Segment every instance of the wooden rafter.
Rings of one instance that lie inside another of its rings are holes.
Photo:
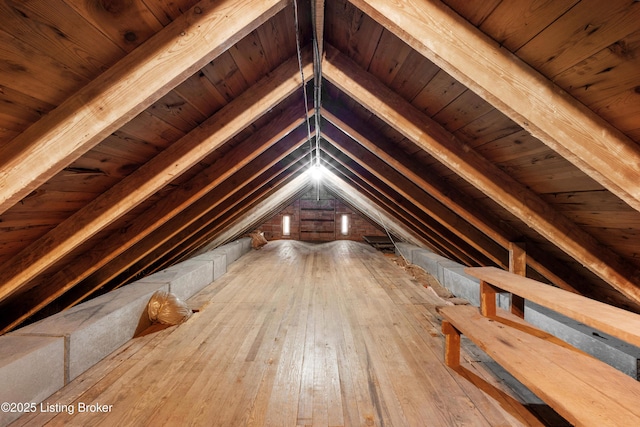
[[[353,159],[357,159],[363,168],[376,175],[384,182],[412,203],[418,206],[432,218],[461,239],[498,265],[504,268],[508,265],[507,252],[497,244],[462,218],[458,216],[448,208],[418,186],[416,182],[409,179],[397,171],[370,152],[351,139],[331,124],[327,123],[323,127],[323,136],[330,142]]]
[[[214,215],[210,215],[205,224],[196,232],[192,233],[183,244],[176,246],[176,254],[168,258],[173,260],[184,259],[188,254],[201,247],[209,240],[222,232],[226,231],[223,224],[236,223],[233,228],[233,232],[236,237],[246,234],[266,219],[278,212],[277,208],[283,208],[292,201],[287,198],[283,199],[281,195],[275,195],[281,188],[291,181],[296,179],[308,166],[308,160],[304,157],[309,155],[298,151],[291,154],[284,159],[282,164],[274,165],[244,187],[233,192],[221,208]],[[256,212],[256,205],[267,206],[273,206],[272,210],[261,210]],[[302,192],[302,186],[298,191]]]
[[[304,131],[297,135],[293,135],[297,141],[293,141],[277,145],[258,159],[243,168],[189,208],[185,210],[166,224],[157,232],[150,235],[94,274],[86,284],[80,284],[84,288],[82,294],[73,290],[74,299],[65,297],[66,306],[73,306],[118,276],[118,283],[113,283],[111,287],[119,287],[157,261],[164,258],[173,251],[182,252],[199,240],[198,236],[205,234],[223,214],[237,208],[247,198],[255,193],[256,182],[262,185],[274,178],[282,169],[272,167],[275,163],[283,159],[307,139]],[[120,276],[125,270],[129,276],[125,279]]]
[[[638,173],[640,165],[640,149],[638,145],[589,109],[455,13],[441,2],[436,0],[422,1],[400,0],[392,2],[384,0],[350,0],[354,5],[362,10],[427,58],[496,107],[520,125],[634,208],[640,212],[640,181]]]
[[[380,226],[390,230],[391,234],[399,236],[408,242],[418,242],[423,239],[418,237],[416,233],[408,228],[404,224],[385,212],[380,212],[380,206],[372,200],[368,198],[360,191],[349,191],[348,188],[355,189],[353,185],[330,172],[326,178],[325,183],[334,194],[348,204],[365,216],[371,221],[376,223]]]
[[[351,174],[363,180],[377,192],[383,195],[407,212],[411,213],[420,223],[419,227],[434,241],[438,242],[439,247],[451,254],[453,258],[459,260],[466,265],[486,265],[490,264],[485,254],[479,254],[477,250],[461,239],[459,233],[454,228],[436,220],[432,217],[433,211],[425,206],[429,203],[422,199],[425,194],[420,192],[415,186],[407,189],[407,182],[401,183],[393,183],[385,174],[383,165],[379,162],[369,165],[364,163],[360,163],[361,159],[348,152],[344,152],[342,147],[325,146],[325,152],[344,167],[348,169]]]
[[[397,200],[392,200],[391,196],[383,193],[363,178],[353,173],[347,165],[334,158],[323,158],[323,162],[327,168],[333,172],[339,180],[346,184],[350,190],[347,192],[361,195],[366,199],[371,201],[372,212],[382,210],[389,215],[389,218],[394,218],[391,224],[398,223],[398,227],[404,227],[416,238],[437,253],[441,255],[446,255],[455,260],[457,255],[451,250],[452,246],[447,244],[426,225],[415,212],[410,212],[410,207],[404,204],[400,204]],[[414,241],[410,237],[407,241]]]
[[[246,165],[252,164],[248,171],[254,176],[266,168],[251,162],[271,147],[276,146],[275,154],[277,158],[269,160],[270,164],[279,160],[291,151],[297,144],[282,139],[296,140],[298,146],[305,138],[307,134],[301,125],[302,119],[297,117],[300,110],[293,107],[284,111],[281,117],[269,123],[260,133],[259,138],[252,138],[240,144],[227,156],[200,173],[182,188],[177,188],[152,207],[125,231],[116,230],[98,246],[86,252],[80,259],[49,277],[46,282],[39,285],[37,294],[30,299],[31,303],[28,310],[21,310],[19,315],[6,324],[2,325],[3,332],[13,328],[76,286],[81,286],[83,290],[72,292],[77,297],[68,303],[72,305],[84,299],[130,266],[197,220],[197,215],[213,208],[223,201],[218,187],[226,184],[226,192],[243,183],[237,179],[239,169],[247,171]],[[82,281],[91,275],[91,279],[86,282]],[[4,321],[8,320],[6,311]],[[286,149],[284,153],[277,154]]]
[[[438,177],[414,163],[413,159],[394,148],[392,143],[385,142],[376,134],[367,130],[363,125],[356,127],[353,119],[340,109],[331,105],[326,105],[323,109],[323,117],[363,146],[392,166],[400,173],[412,181],[454,212],[507,250],[515,236],[513,232],[496,223],[487,215],[483,213],[483,209],[472,200],[443,183]],[[567,273],[564,268],[546,257],[544,263],[530,256],[527,261],[537,272],[561,288],[575,293],[579,293],[573,285],[558,276],[558,272]],[[340,114],[333,114],[334,110],[338,110]]]
[[[537,195],[515,180],[469,147],[465,145],[434,121],[382,84],[335,49],[325,45],[326,52],[323,75],[337,87],[467,181],[572,257],[634,302],[640,302],[640,274],[629,266],[620,256],[603,246],[595,239],[552,208]]]
[[[309,176],[303,172],[308,166],[308,152],[307,159],[303,157],[281,173],[270,183],[263,183],[258,186],[256,195],[235,211],[227,211],[206,234],[202,236],[198,246],[202,247],[206,244],[206,248],[214,248],[236,238],[255,224],[255,219],[263,209],[273,213],[275,209],[287,200],[291,200],[305,192],[309,183]]]
[[[300,80],[297,60],[291,59],[255,85],[253,89],[241,95],[201,125],[107,191],[0,267],[2,282],[0,289],[0,300],[5,298],[79,245],[143,201],[252,123],[300,87]],[[309,55],[304,55],[305,62],[310,77],[311,66]]]
[[[120,127],[210,61],[232,46],[287,5],[286,0],[267,0],[259,2],[247,0],[226,0],[221,2],[203,0],[144,43],[144,47],[135,50],[14,139],[0,150],[0,215],[44,182]]]

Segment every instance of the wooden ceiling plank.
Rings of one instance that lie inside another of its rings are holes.
[[[441,213],[438,208],[432,209],[426,209],[427,203],[422,202],[415,195],[407,194],[407,190],[400,186],[393,184],[378,171],[384,169],[378,161],[375,167],[364,166],[366,162],[356,155],[345,150],[338,143],[334,146],[323,148],[334,159],[346,168],[353,174],[363,180],[369,185],[399,206],[407,203],[411,206],[403,206],[403,210],[410,212],[422,224],[421,229],[428,230],[431,237],[440,241],[441,246],[453,255],[455,259],[463,261],[467,265],[480,265],[491,264],[485,260],[492,259],[485,251],[479,250],[464,239],[456,226],[462,224],[454,218],[452,223],[443,222]],[[483,255],[480,257],[472,255],[473,250]],[[418,210],[423,215],[416,215],[412,207]],[[332,139],[327,137],[327,141],[332,142]],[[348,156],[348,160],[344,160],[344,156]],[[356,168],[350,163],[356,163]]]
[[[138,0],[123,2],[107,4],[102,2],[72,1],[67,1],[68,5],[77,12],[84,20],[88,20],[92,25],[94,30],[106,35],[112,42],[126,52],[130,52],[149,38],[162,29],[163,25],[148,7],[143,0]]]
[[[342,0],[336,1],[334,0],[327,3],[327,15],[331,17],[326,23],[326,39],[339,48],[344,52],[348,52],[349,56],[355,60],[363,68],[367,69],[377,48],[378,43],[384,29],[369,17],[346,0]]]
[[[18,254],[0,267],[2,280],[0,288],[0,301],[68,253],[80,244],[156,192],[169,182],[234,136],[288,96],[300,88],[299,72],[297,60],[293,58],[254,86],[252,91],[246,92],[200,126],[165,150],[62,223],[56,228]],[[311,76],[311,61],[307,53],[302,64],[307,64],[307,76]]]
[[[4,86],[18,93],[23,97],[35,99],[42,103],[54,105],[62,101],[67,94],[86,84],[89,79],[76,73],[65,65],[59,62],[57,58],[44,55],[39,51],[0,29],[0,80]]]
[[[638,29],[638,21],[640,17],[640,8],[635,0],[617,0],[609,2],[590,2],[580,1],[567,13],[561,15],[550,25],[517,51],[517,55],[525,61],[552,79],[558,74],[604,49],[611,48],[621,40]]]
[[[70,163],[196,71],[226,50],[281,9],[288,3],[284,0],[266,0],[261,2],[229,0],[222,2],[204,0],[144,43],[143,48],[136,49],[104,73],[81,89],[44,117],[0,149],[0,214],[36,188],[62,168]]]
[[[438,1],[415,2],[408,0],[389,2],[385,0],[350,0],[358,7],[451,75],[495,106],[554,150],[558,152],[634,208],[640,211],[640,182],[637,178],[640,165],[640,149],[637,144],[557,86]]]
[[[595,239],[565,217],[554,210],[537,195],[516,181],[469,147],[463,144],[440,126],[376,80],[372,76],[334,49],[327,46],[323,68],[325,77],[344,92],[358,101],[453,171],[480,190],[496,202],[594,273],[633,301],[640,302],[640,274],[629,266],[619,255],[604,247]]]
[[[327,164],[329,169],[336,175],[337,179],[343,181],[356,195],[360,195],[371,202],[369,211],[377,213],[381,208],[388,215],[387,228],[396,227],[396,235],[403,236],[397,230],[403,227],[410,231],[409,236],[413,235],[417,242],[421,242],[438,254],[453,259],[459,259],[461,253],[432,230],[410,207],[392,199],[392,195],[384,193],[363,178],[351,171],[351,169],[341,161],[332,157],[332,161],[327,159],[323,159]],[[414,240],[407,237],[407,241]]]
[[[241,188],[233,186],[229,191],[224,200],[215,207],[209,210],[188,227],[183,228],[156,250],[148,254],[142,262],[151,265],[162,259],[166,266],[174,263],[200,248],[218,232],[224,229],[220,222],[236,219],[247,219],[247,223],[238,234],[245,234],[261,221],[254,216],[246,213],[253,204],[267,201],[275,191],[295,174],[306,167],[304,158],[306,154],[294,153],[285,158],[285,164],[273,165],[262,172],[259,176],[248,182]],[[281,200],[272,200],[275,205],[282,204]],[[273,211],[264,215],[274,215]]]
[[[541,2],[534,0],[519,0],[515,5],[513,1],[501,2],[482,23],[479,27],[484,33],[491,34],[492,38],[511,51],[515,51],[549,26],[556,19],[574,6],[579,0]]]
[[[415,97],[411,102],[414,106],[432,118],[441,111],[448,105],[468,90],[465,86],[440,69],[436,74],[429,82]]]
[[[302,135],[292,147],[289,143],[275,146],[266,156],[251,163],[196,202],[166,223],[155,233],[151,234],[94,273],[87,281],[77,285],[82,292],[77,292],[75,288],[67,295],[63,297],[67,308],[80,302],[126,271],[129,279],[135,277],[155,262],[163,258],[166,254],[179,248],[187,249],[189,239],[201,233],[224,213],[234,208],[249,195],[241,192],[253,182],[275,184],[270,181],[281,171],[270,171],[274,164],[284,158],[303,142],[306,136]],[[244,195],[231,203],[227,203],[237,192]],[[112,283],[110,287],[117,288],[128,282],[118,280],[120,283]]]
[[[99,244],[48,278],[45,282],[38,285],[38,294],[31,299],[28,309],[22,310],[19,316],[4,325],[5,331],[15,327],[78,285],[83,290],[73,291],[73,295],[82,295],[72,303],[79,302],[171,237],[165,230],[189,226],[195,216],[191,213],[213,208],[221,202],[219,187],[235,177],[238,170],[250,164],[258,156],[278,141],[277,159],[267,158],[273,163],[288,153],[290,149],[283,154],[279,152],[285,147],[290,147],[291,143],[284,143],[280,138],[297,138],[298,144],[307,136],[303,128],[301,132],[286,134],[303,121],[299,118],[283,128],[283,121],[274,120],[274,129],[266,129],[260,135],[265,135],[262,140],[254,139],[248,140],[237,146],[230,155],[212,165],[190,181],[182,188],[178,188],[158,203],[151,207],[133,224],[125,230],[117,230]],[[254,176],[267,167],[261,166],[250,171]],[[241,184],[234,178],[233,184]],[[274,137],[269,137],[274,132],[278,134]],[[287,115],[287,120],[292,120],[291,116]],[[226,184],[227,191],[230,184]]]
[[[256,31],[257,36],[269,68],[274,68],[296,52],[294,15],[292,7],[288,7],[277,15],[268,23],[259,27]]]
[[[508,258],[506,250],[465,220],[436,199],[429,193],[424,191],[415,181],[409,179],[369,151],[348,137],[334,126],[327,123],[323,128],[323,136],[336,147],[353,159],[357,159],[358,163],[366,170],[375,175],[383,182],[392,188],[435,220],[459,238],[491,260],[496,264],[504,268],[508,267]]]

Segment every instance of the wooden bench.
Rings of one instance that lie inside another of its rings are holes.
[[[633,344],[640,343],[640,316],[516,275],[494,268],[467,268],[467,273],[481,279],[481,309],[470,306],[448,306],[438,309],[444,320],[442,325],[446,340],[445,347],[445,363],[454,369],[460,365],[460,334],[465,335],[493,359],[572,424],[590,426],[615,426],[640,425],[640,382],[604,363],[537,329],[509,313],[495,308],[495,294],[500,290],[507,291],[540,304]]]

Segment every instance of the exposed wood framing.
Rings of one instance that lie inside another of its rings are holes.
[[[447,255],[453,259],[458,259],[453,252],[444,247],[442,242],[429,227],[429,222],[421,220],[416,213],[411,212],[411,206],[403,205],[402,207],[397,200],[393,201],[387,196],[364,179],[350,171],[349,166],[332,157],[328,154],[323,160],[324,165],[353,192],[359,194],[372,201],[371,215],[376,214],[381,210],[391,217],[396,218],[400,221],[402,225],[412,232],[414,236],[417,236],[418,241],[424,244],[440,255],[447,256]]]
[[[207,63],[228,49],[287,5],[286,0],[268,0],[257,2],[246,0],[226,0],[222,2],[205,0],[192,8],[146,42],[143,49],[136,49],[5,146],[0,151],[0,215],[52,176],[135,116]]]
[[[291,201],[306,191],[309,181],[309,176],[302,171],[308,167],[308,161],[303,160],[299,160],[287,171],[283,172],[282,180],[277,178],[273,182],[279,184],[272,187],[268,184],[260,187],[258,196],[254,198],[251,202],[235,213],[227,213],[216,225],[202,240],[210,242],[205,247],[211,249],[223,244],[237,237],[254,222],[255,217],[245,218],[248,213],[259,211],[263,207],[268,207],[281,206],[276,200]]]
[[[498,265],[503,267],[507,267],[507,256],[506,251],[453,212],[420,188],[420,182],[413,181],[386,164],[380,159],[354,141],[332,125],[327,123],[323,128],[323,136],[344,153],[353,159],[357,159],[363,168],[374,174],[377,174],[380,179],[430,216],[471,246]]]
[[[449,187],[436,176],[413,162],[410,156],[395,148],[393,144],[385,141],[373,132],[369,131],[364,124],[356,125],[346,112],[339,108],[331,105],[326,105],[323,109],[323,117],[370,151],[380,157],[404,176],[417,184],[433,197],[499,244],[508,250],[511,240],[515,237],[513,232],[497,224],[482,212],[485,211],[473,201]],[[552,259],[545,258],[535,259],[530,257],[526,259],[534,269],[543,276],[563,289],[576,293],[576,289],[565,280],[558,276],[558,273],[567,274],[566,270]],[[333,111],[340,112],[336,116]],[[504,266],[504,260],[500,259]]]
[[[459,81],[487,100],[554,150],[558,152],[635,209],[640,211],[640,181],[637,174],[640,169],[640,149],[637,144],[571,96],[491,39],[439,1],[424,1],[400,0],[392,2],[384,0],[350,0],[355,5]]]
[[[38,294],[29,299],[33,302],[31,308],[13,319],[10,324],[0,325],[5,331],[13,328],[77,285],[81,290],[73,290],[75,297],[73,303],[83,300],[133,264],[189,226],[201,216],[225,200],[224,193],[233,192],[235,187],[242,184],[236,177],[241,170],[247,171],[246,165],[251,164],[250,172],[254,177],[265,169],[251,162],[269,148],[277,144],[277,152],[286,151],[270,161],[269,166],[281,159],[306,138],[306,131],[300,127],[298,132],[289,133],[303,122],[296,114],[301,110],[292,108],[284,111],[281,120],[274,120],[260,134],[260,138],[252,138],[237,146],[230,156],[214,164],[194,178],[183,188],[177,188],[169,195],[148,210],[149,214],[143,216],[125,231],[117,230],[107,239],[105,244],[91,250],[75,263],[56,273],[38,287]],[[281,140],[285,137],[291,139],[296,139],[294,143]],[[175,205],[180,205],[182,209],[176,214]],[[91,280],[78,285],[91,274]],[[225,185],[224,190],[220,191],[219,187]]]
[[[640,302],[640,275],[613,252],[604,247],[596,240],[562,215],[555,211],[538,196],[460,141],[443,128],[333,48],[325,46],[326,53],[323,68],[324,77],[412,141],[477,188],[508,211],[520,218],[528,225],[633,301]]]
[[[252,91],[244,93],[201,125],[89,204],[3,265],[0,269],[3,282],[0,288],[0,300],[5,298],[86,240],[144,200],[248,126],[300,87],[300,81],[297,61],[290,60],[255,85]],[[308,76],[312,76],[309,55],[304,55]],[[184,206],[173,206],[171,215],[175,215]]]
[[[275,147],[268,154],[247,166],[197,202],[174,219],[163,226],[160,231],[149,236],[91,276],[87,283],[79,286],[86,288],[83,295],[79,295],[75,288],[70,293],[76,295],[75,300],[65,297],[66,305],[71,306],[90,295],[126,271],[127,278],[120,277],[114,284],[117,288],[160,260],[171,263],[181,256],[175,254],[167,258],[168,253],[188,251],[193,245],[197,246],[201,244],[200,239],[216,228],[219,217],[231,211],[240,210],[242,205],[254,200],[255,198],[264,196],[264,192],[257,191],[267,181],[255,179],[260,176],[273,179],[272,185],[277,186],[276,175],[282,172],[282,168],[273,168],[274,164],[287,156],[306,139],[306,133],[302,131],[302,137],[297,138],[297,143],[292,148],[290,144]],[[301,160],[297,157],[293,162]]]
[[[410,189],[406,180],[400,183],[390,183],[389,178],[384,176],[384,172],[380,176],[380,172],[384,169],[381,162],[376,163],[377,174],[362,165],[348,153],[342,153],[340,148],[325,147],[325,152],[355,175],[364,181],[377,191],[396,203],[401,200],[407,211],[411,210],[407,205],[415,207],[419,212],[413,212],[422,227],[432,240],[437,242],[442,249],[449,247],[448,253],[454,258],[466,265],[481,265],[490,264],[489,259],[461,239],[459,235],[449,227],[439,222],[432,217],[433,206],[426,208],[430,201],[425,201],[427,195],[413,185]],[[348,160],[342,159],[346,155],[350,156]]]

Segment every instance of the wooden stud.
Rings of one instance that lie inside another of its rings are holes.
[[[526,277],[527,257],[525,250],[525,244],[522,242],[509,242],[509,272]],[[524,318],[524,298],[515,294],[511,294],[511,312],[519,317]]]
[[[497,309],[496,304],[496,296],[498,293],[495,287],[494,287],[489,283],[482,280],[480,282],[480,310],[483,316],[488,317],[496,317],[496,313]]]
[[[445,350],[444,359],[446,365],[452,368],[456,368],[460,366],[460,333],[448,320],[442,320],[442,331],[445,336]]]

